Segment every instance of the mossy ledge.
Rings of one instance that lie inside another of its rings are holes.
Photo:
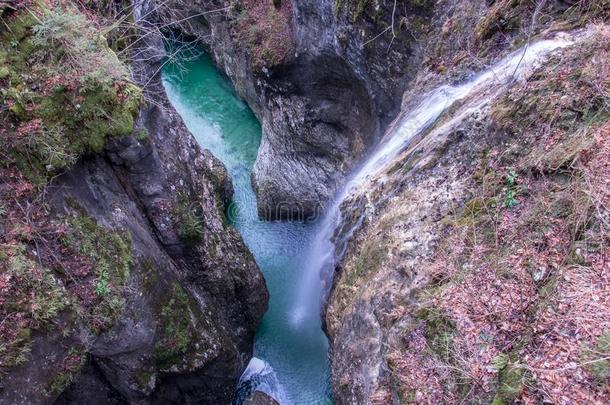
[[[86,336],[96,336],[115,325],[125,305],[124,292],[133,263],[131,236],[127,231],[105,229],[73,200],[70,212],[53,215],[47,197],[52,180],[75,165],[82,158],[102,152],[108,138],[131,135],[142,100],[142,91],[129,80],[129,70],[108,46],[100,30],[71,4],[25,3],[4,11],[1,18],[5,29],[0,32],[0,120],[1,161],[0,166],[0,298],[0,319],[0,372],[6,373],[31,361],[36,337],[51,336],[67,348],[58,351],[59,358],[44,374],[38,391],[43,397],[52,398],[58,395],[73,381],[87,357]]]
[[[69,169],[82,155],[101,152],[108,138],[132,134],[135,119],[142,101],[142,91],[129,80],[129,71],[108,46],[102,33],[83,15],[75,9],[41,4],[12,12],[3,18],[8,28],[0,34],[0,101],[5,107],[1,114],[4,121],[0,129],[0,141],[3,147],[5,164],[14,164],[29,180],[43,186],[47,179],[61,170]]]

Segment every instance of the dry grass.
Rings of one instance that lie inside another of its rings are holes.
[[[428,403],[482,401],[537,403],[605,403],[610,397],[608,378],[610,359],[606,342],[610,327],[610,226],[610,82],[609,78],[610,30],[601,25],[589,41],[552,60],[534,76],[526,86],[512,89],[496,107],[493,117],[501,142],[492,147],[478,165],[476,197],[448,221],[453,224],[433,261],[428,264],[434,283],[420,294],[419,301],[428,315],[421,318],[420,324],[405,338],[405,346],[388,357],[407,401]],[[438,319],[446,319],[451,328],[438,328]]]
[[[236,22],[232,32],[237,38],[247,46],[254,68],[272,67],[282,62],[289,55],[293,48],[292,35],[292,5],[290,0],[240,0],[232,7],[237,14]]]

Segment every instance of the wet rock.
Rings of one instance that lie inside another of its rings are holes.
[[[244,405],[279,405],[278,402],[268,395],[262,392],[258,391],[256,391],[256,392],[244,401]]]
[[[351,4],[326,0],[320,1],[304,0],[282,1],[279,10],[274,10],[270,0],[260,3],[269,5],[269,13],[281,16],[290,15],[288,38],[292,50],[280,59],[261,66],[257,66],[257,56],[267,49],[252,47],[251,42],[240,37],[239,28],[245,8],[251,6],[250,2],[245,2],[237,9],[224,0],[215,1],[173,2],[160,13],[176,21],[210,11],[199,19],[177,24],[185,34],[198,38],[207,46],[215,62],[230,78],[240,96],[246,100],[262,124],[263,136],[252,178],[257,197],[259,216],[266,218],[304,218],[316,216],[334,193],[344,177],[376,139],[381,130],[397,112],[402,94],[420,61],[413,36],[421,27],[407,21],[416,17],[424,27],[432,9],[423,2],[408,2],[395,11],[395,37],[377,34],[392,20],[393,2],[378,2],[376,6],[368,5],[359,11]],[[402,21],[400,30],[397,21]]]

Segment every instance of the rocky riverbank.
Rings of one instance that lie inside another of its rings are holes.
[[[335,399],[340,403],[509,403],[563,402],[602,403],[609,399],[607,352],[610,324],[604,315],[610,307],[607,250],[608,238],[608,129],[610,88],[607,79],[607,25],[599,24],[571,47],[557,53],[525,82],[513,84],[499,98],[480,93],[450,108],[431,129],[420,135],[343,204],[343,217],[362,220],[337,270],[325,317],[330,342]]]

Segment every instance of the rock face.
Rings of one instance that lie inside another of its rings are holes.
[[[99,158],[81,163],[57,182],[54,200],[58,210],[69,210],[66,201],[73,201],[105,227],[112,229],[129,229],[135,263],[134,277],[128,289],[126,309],[113,329],[95,339],[89,348],[92,364],[121,397],[129,401],[150,399],[155,403],[174,401],[228,402],[232,397],[235,385],[251,354],[254,333],[265,310],[268,297],[264,280],[238,233],[224,224],[222,208],[217,205],[218,198],[229,186],[217,187],[208,169],[209,165],[220,165],[212,156],[201,151],[175,111],[165,102],[141,113],[142,126],[148,130],[148,140],[143,143],[128,137],[107,147],[107,159]],[[201,206],[203,231],[202,240],[195,244],[185,243],[172,221],[170,208],[175,192]],[[83,389],[79,378],[59,400],[74,403],[98,398],[98,393]]]
[[[591,105],[586,100],[608,100],[608,83],[601,85],[601,60],[607,57],[608,47],[601,44],[608,32],[607,22],[600,31],[576,38],[577,44],[562,51],[537,70],[525,86],[518,84],[493,97],[478,92],[449,109],[431,128],[418,136],[377,174],[363,183],[342,205],[343,217],[362,221],[338,266],[325,314],[326,328],[330,340],[333,392],[336,403],[509,403],[518,402],[605,401],[609,397],[606,383],[599,385],[599,371],[583,369],[569,376],[556,371],[572,367],[589,349],[573,349],[606,345],[608,322],[600,317],[587,321],[565,324],[566,314],[577,320],[589,305],[602,305],[606,314],[610,305],[607,278],[599,273],[604,266],[597,261],[604,251],[590,248],[589,243],[608,243],[607,208],[585,214],[587,226],[575,237],[567,220],[589,204],[585,202],[566,203],[588,182],[598,204],[609,199],[608,191],[601,192],[598,177],[607,171],[597,162],[607,158],[609,110],[600,111],[595,123],[568,112],[571,105]],[[502,30],[505,22],[489,22],[499,15],[530,19],[532,15],[510,2],[498,2],[470,26],[481,28],[464,35],[480,35],[482,29]],[[582,89],[572,77],[583,77],[605,89],[600,92]],[[423,70],[416,81],[421,84],[448,80]],[[418,88],[407,93],[405,108],[417,101]],[[430,39],[431,46],[448,46],[442,36]],[[460,62],[447,73],[461,76]],[[548,3],[549,15],[561,7]],[[561,27],[565,14],[554,15]],[[592,322],[602,326],[599,330],[587,326]],[[599,296],[588,293],[591,284]],[[579,309],[571,303],[578,295]],[[506,52],[506,48],[495,48],[495,52]]]
[[[14,367],[2,371],[0,402],[17,404],[36,403],[91,403],[95,404],[130,403],[229,403],[233,397],[236,385],[251,356],[254,334],[267,306],[268,294],[262,274],[237,231],[225,223],[224,205],[232,195],[232,185],[223,165],[207,151],[202,151],[166,98],[159,79],[163,50],[160,37],[148,36],[139,55],[147,54],[145,64],[133,66],[140,84],[147,83],[149,103],[141,108],[132,136],[109,140],[101,153],[84,156],[48,186],[49,215],[55,220],[79,224],[82,239],[74,242],[84,249],[83,254],[94,257],[109,246],[109,254],[128,271],[120,294],[111,305],[121,306],[116,319],[100,330],[82,323],[78,309],[66,308],[50,326],[32,332],[28,345],[30,353]],[[117,269],[113,266],[102,270],[96,285],[97,296],[119,286],[102,279]],[[71,259],[56,251],[59,261]],[[99,260],[92,266],[102,266]]]
[[[394,390],[402,389],[399,382],[393,382],[392,367],[388,358],[393,347],[401,344],[405,332],[411,325],[408,311],[415,305],[413,296],[428,273],[422,264],[428,262],[434,255],[444,228],[442,220],[450,214],[452,207],[465,200],[470,183],[467,175],[467,166],[461,163],[462,159],[474,158],[475,146],[487,129],[484,123],[485,112],[479,111],[466,119],[456,128],[446,128],[434,133],[401,157],[400,164],[404,169],[382,174],[384,178],[372,182],[369,189],[347,201],[344,206],[345,213],[359,212],[366,217],[363,225],[349,245],[346,256],[335,279],[335,285],[329,298],[325,317],[327,334],[331,343],[331,363],[333,375],[333,390],[338,403],[366,403],[376,396],[385,397]],[[450,152],[441,155],[443,149]]]
[[[245,405],[278,405],[278,402],[276,401],[268,395],[264,393],[259,391],[255,391],[254,394],[247,398],[244,402]]]
[[[216,63],[232,81],[239,95],[247,101],[261,122],[263,130],[263,136],[252,179],[257,195],[259,216],[269,218],[304,218],[316,216],[334,193],[344,176],[376,139],[380,130],[395,115],[403,92],[413,75],[420,59],[415,50],[415,37],[425,30],[434,2],[408,1],[395,10],[393,1],[380,1],[365,7],[326,0],[283,0],[277,9],[271,0],[261,2],[243,1],[238,3],[219,1],[171,2],[161,13],[171,20],[185,22],[177,24],[182,32],[197,38],[207,45]]]

